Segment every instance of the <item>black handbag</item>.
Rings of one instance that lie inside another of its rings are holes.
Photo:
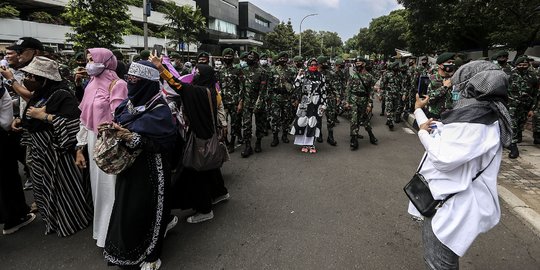
[[[197,138],[196,134],[192,131],[190,133],[185,148],[182,162],[184,167],[193,169],[197,171],[205,171],[220,168],[224,162],[228,160],[228,154],[226,146],[220,141],[215,127],[214,113],[213,106],[211,99],[210,91],[207,88],[208,94],[208,98],[211,111],[212,121],[214,132],[211,138],[205,139]]]
[[[419,173],[427,157],[427,153],[426,153],[417,171],[410,181],[407,183],[403,189],[408,198],[412,202],[415,207],[423,216],[428,217],[432,217],[441,206],[448,200],[458,193],[449,194],[445,199],[441,200],[435,200],[432,195],[428,183],[423,176]],[[490,162],[485,168],[478,172],[472,180],[473,183],[491,164],[495,156],[494,156]]]

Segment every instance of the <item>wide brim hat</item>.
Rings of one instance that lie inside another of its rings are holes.
[[[55,81],[63,81],[59,72],[59,66],[57,62],[46,57],[40,56],[35,56],[29,64],[20,70],[27,73],[37,76],[49,79]]]

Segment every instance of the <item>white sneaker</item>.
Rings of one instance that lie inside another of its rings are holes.
[[[167,224],[166,230],[164,234],[164,238],[165,238],[169,230],[173,229],[177,224],[178,222],[178,217],[176,216],[174,216],[172,220]]]
[[[197,213],[195,215],[188,217],[186,221],[189,223],[198,223],[203,222],[208,220],[213,219],[214,215],[213,216],[213,211],[212,211],[207,214]]]
[[[141,270],[156,270],[160,268],[161,264],[161,260],[159,259],[153,262],[145,262],[141,263],[140,268],[141,266]]]
[[[212,203],[214,205],[226,200],[228,200],[230,198],[230,194],[228,193],[225,194],[214,199]]]

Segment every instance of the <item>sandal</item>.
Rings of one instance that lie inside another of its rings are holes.
[[[317,153],[317,151],[315,147],[313,146],[311,146],[309,150],[309,152],[313,154],[316,153]]]
[[[309,149],[307,146],[305,146],[301,148],[301,152],[306,153],[308,153]]]

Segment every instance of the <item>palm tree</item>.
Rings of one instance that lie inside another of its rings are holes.
[[[172,41],[170,43],[176,45],[174,46],[196,41],[200,33],[206,30],[206,23],[205,18],[202,14],[200,8],[194,8],[188,5],[179,6],[171,1],[167,1],[159,11],[165,14],[165,19],[169,21],[169,23],[164,25],[167,29],[168,34],[166,35],[172,37]],[[182,56],[184,51],[184,46],[181,46]]]

